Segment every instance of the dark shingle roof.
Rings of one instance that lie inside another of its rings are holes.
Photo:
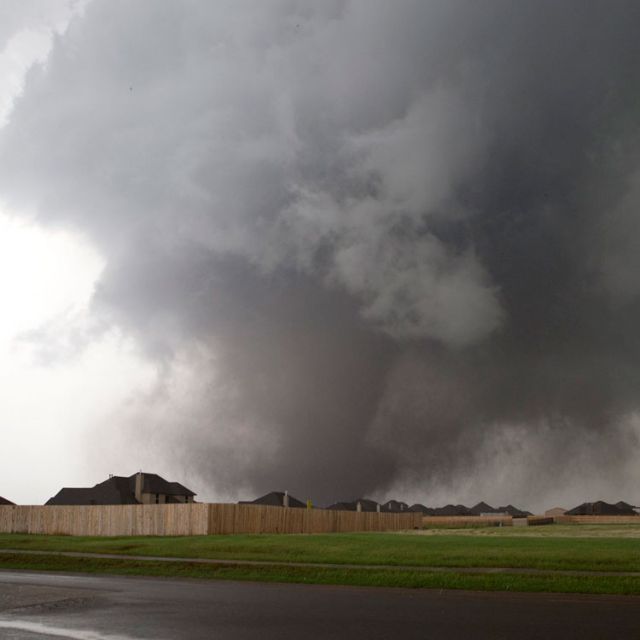
[[[252,501],[240,501],[239,504],[253,504],[271,506],[283,506],[283,504],[285,493],[273,491],[258,498]],[[306,508],[306,504],[297,499],[289,494],[289,507],[300,508]]]
[[[121,504],[138,504],[133,491],[131,491],[128,478],[117,476],[112,477],[98,484],[91,488],[63,488],[53,497],[45,505],[83,505],[94,504],[98,505]]]
[[[566,515],[637,515],[635,511],[629,506],[619,506],[616,504],[610,504],[603,501],[596,501],[598,502],[587,503],[583,503],[566,512]]]
[[[451,516],[472,515],[470,509],[463,505],[451,505],[451,504],[443,507],[435,508],[434,511],[434,515],[443,516]]]
[[[0,505],[8,506],[12,506],[16,503],[14,503],[0,496]]]
[[[473,515],[479,516],[482,513],[495,513],[497,510],[493,507],[485,502],[481,501],[469,509],[470,513]]]
[[[365,498],[361,498],[347,502],[338,502],[326,507],[329,510],[357,511],[357,504],[360,503],[361,509],[364,512],[377,512],[378,502]]]
[[[149,473],[143,473],[143,493],[148,493],[169,495],[176,496],[195,496],[196,494],[184,486],[177,482],[169,482],[157,474]],[[135,494],[136,473],[128,478],[131,489]]]
[[[381,506],[381,511],[386,512],[390,512],[397,513],[407,511],[409,510],[409,505],[405,502],[394,500],[390,500],[382,505]]]
[[[434,515],[435,510],[424,505],[420,503],[417,503],[410,506],[408,510],[410,512],[417,512],[421,513],[425,515]]]
[[[45,505],[83,505],[138,504],[135,495],[135,482],[137,473],[129,477],[113,476],[91,488],[63,488],[53,497],[47,501]],[[156,493],[171,496],[195,496],[196,494],[177,482],[168,482],[156,474],[148,474],[144,473],[143,493]],[[166,502],[173,502],[169,498]]]

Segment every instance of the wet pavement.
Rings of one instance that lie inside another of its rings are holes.
[[[362,588],[149,578],[0,571],[0,638],[10,640],[195,640],[335,638],[472,639],[581,639],[640,638],[640,597],[590,596]]]

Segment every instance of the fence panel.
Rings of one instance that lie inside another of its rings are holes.
[[[425,516],[421,518],[422,527],[456,527],[454,528],[465,527],[496,526],[512,526],[513,522],[512,516]]]
[[[23,533],[86,536],[120,536],[143,535],[168,536],[246,533],[319,533],[398,530],[418,528],[422,525],[422,515],[417,513],[370,513],[238,504],[195,504],[45,506],[0,506],[0,533]]]

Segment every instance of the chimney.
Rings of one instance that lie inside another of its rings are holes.
[[[136,474],[135,483],[135,499],[140,503],[142,503],[142,496],[144,480],[144,474],[140,471]]]
[[[381,508],[379,503],[377,503],[376,506],[376,512],[379,513],[381,512]]]
[[[285,507],[289,507],[289,498],[288,491],[286,491],[284,492],[283,501],[283,506]]]
[[[362,512],[362,505],[360,501],[357,501],[356,510],[358,512]]]

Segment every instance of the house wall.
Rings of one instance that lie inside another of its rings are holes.
[[[156,493],[142,493],[140,501],[143,504],[166,504],[166,495],[162,494],[159,494],[159,502],[156,502]]]
[[[379,513],[290,508],[255,505],[223,504],[154,504],[137,505],[51,506],[0,506],[0,533],[20,533],[64,535],[111,536],[142,535],[195,535],[249,533],[317,533],[400,530],[421,527],[421,513]]]

